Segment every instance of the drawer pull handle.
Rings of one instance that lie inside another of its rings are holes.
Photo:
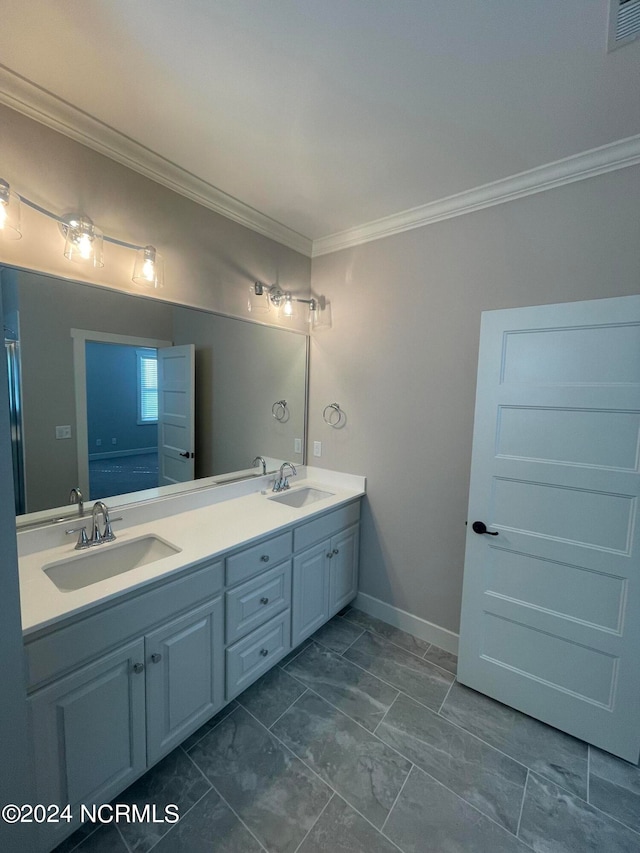
[[[133,665],[133,669],[134,673],[139,674],[143,672],[144,670],[144,664],[138,662]]]
[[[151,659],[154,664],[160,662],[163,656],[159,653],[155,653],[151,655]]]
[[[334,554],[332,555],[336,555],[339,554],[339,549],[334,549],[332,553]]]
[[[265,657],[268,655],[268,651],[266,648],[262,648],[264,649],[261,649],[260,654],[261,656]]]
[[[263,597],[260,599],[260,603],[263,605],[265,605],[269,603],[269,598],[267,597]]]
[[[269,562],[270,557],[268,556],[270,555],[262,555],[260,558],[261,561],[266,563]]]

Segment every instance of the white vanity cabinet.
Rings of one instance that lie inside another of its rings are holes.
[[[354,598],[357,592],[359,547],[359,523],[360,505],[359,501],[347,505],[297,528],[294,532],[293,586],[292,609],[292,647],[296,646],[313,633]]]
[[[49,851],[76,827],[80,806],[107,803],[240,693],[356,596],[357,582],[360,503],[358,499],[233,549],[183,570],[152,586],[124,593],[89,612],[52,625],[24,639],[36,767],[37,802],[71,806],[76,822],[42,825],[39,851]]]
[[[197,569],[189,574],[29,641],[25,646],[31,693],[28,699],[36,760],[36,801],[47,804],[70,805],[77,823],[80,805],[103,804],[110,800],[215,713],[224,703],[223,571],[221,562]],[[49,850],[77,825],[62,823],[41,826],[41,850]]]

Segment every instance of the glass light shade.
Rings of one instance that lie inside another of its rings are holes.
[[[65,236],[65,245],[64,256],[70,260],[98,268],[104,266],[103,259],[103,234],[88,217],[75,216],[68,219],[64,224]]]
[[[315,310],[310,312],[310,321],[313,330],[331,328],[332,323],[331,318],[331,303],[323,299],[321,300],[316,300],[316,306]]]
[[[279,317],[282,319],[291,319],[296,316],[296,304],[289,292],[284,293],[279,305]]]
[[[247,303],[247,310],[253,314],[265,314],[269,313],[271,304],[268,292],[263,286],[250,285]],[[260,289],[260,293],[256,292]]]
[[[164,265],[162,257],[157,252],[155,247],[149,245],[137,251],[132,279],[136,284],[151,288],[159,289],[163,287],[164,275]]]
[[[10,190],[9,184],[0,178],[0,234],[3,238],[16,240],[21,238],[22,234],[20,224],[20,199],[18,195]]]

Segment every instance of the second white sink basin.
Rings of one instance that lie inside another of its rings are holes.
[[[269,498],[269,500],[287,505],[292,507],[299,508],[313,503],[324,498],[333,496],[333,493],[310,487],[303,487],[295,489],[277,494]]]
[[[182,550],[153,534],[124,542],[107,543],[99,545],[85,551],[75,553],[67,559],[44,565],[43,570],[60,591],[65,592],[75,591],[96,583],[178,553]]]

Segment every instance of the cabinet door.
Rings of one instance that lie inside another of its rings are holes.
[[[359,544],[359,525],[357,524],[332,537],[331,541],[329,615],[332,616],[349,603],[357,595]]]
[[[216,712],[223,704],[224,676],[223,611],[222,597],[218,598],[163,626],[145,637],[147,702],[147,741],[148,763],[152,764],[165,754]]]
[[[33,694],[29,699],[36,759],[36,802],[48,804],[71,805],[74,816],[79,814],[79,804],[105,804],[139,775],[146,767],[144,649],[143,640],[137,640]],[[57,825],[51,824],[42,828],[54,836]],[[67,823],[58,825],[64,835],[69,833]]]
[[[293,564],[292,619],[292,648],[297,645],[327,621],[329,612],[329,564],[330,542],[327,540],[295,557]]]

